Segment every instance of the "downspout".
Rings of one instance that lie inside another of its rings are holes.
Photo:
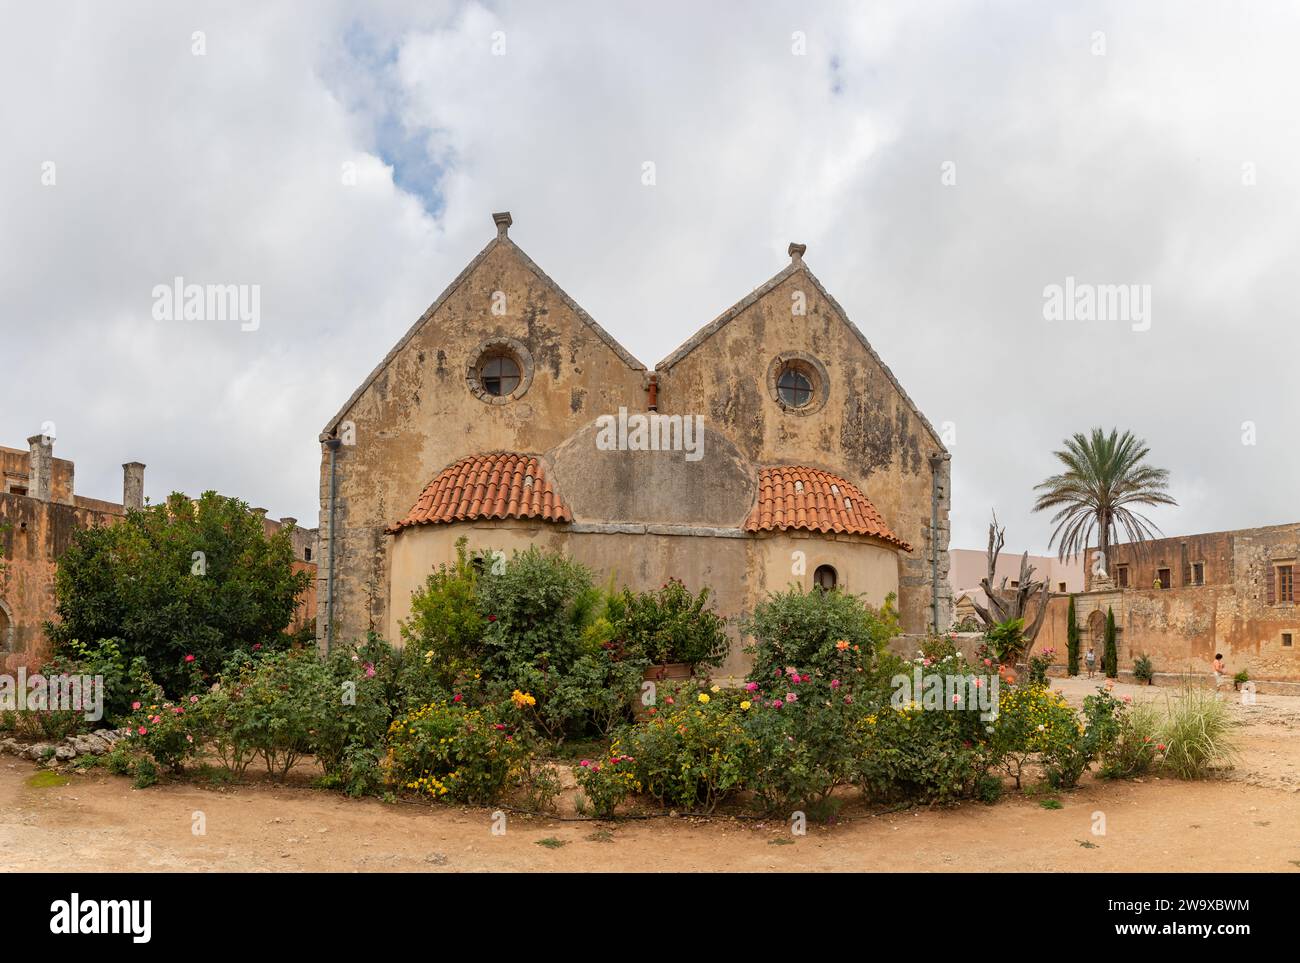
[[[939,582],[939,506],[944,494],[943,486],[940,480],[941,465],[951,457],[945,453],[936,453],[931,456],[930,461],[932,472],[931,501],[931,556],[932,632],[936,635],[940,633],[939,618],[940,605]]]
[[[327,591],[325,638],[327,655],[332,652],[332,644],[334,617],[335,529],[335,514],[337,486],[336,463],[336,454],[341,442],[336,436],[325,440],[325,445],[329,453],[329,476],[328,534]]]

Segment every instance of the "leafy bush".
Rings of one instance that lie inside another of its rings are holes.
[[[742,705],[753,705],[733,693],[706,691],[693,681],[680,685],[662,684],[648,720],[622,731],[619,743],[633,759],[636,777],[646,792],[662,804],[687,811],[712,811],[723,798],[739,789],[744,782],[750,757]]]
[[[1140,703],[1129,706],[1117,703],[1119,707],[1114,716],[1114,726],[1106,738],[1099,740],[1099,774],[1105,778],[1130,778],[1147,773],[1156,762],[1162,745],[1159,740],[1160,714],[1152,703]]]
[[[384,765],[388,784],[436,798],[483,805],[498,801],[526,767],[531,748],[526,726],[519,713],[520,699],[513,704],[475,708],[454,700],[427,705],[393,721],[388,731],[388,751]]]
[[[837,677],[827,680],[791,668],[782,678],[749,682],[746,693],[744,723],[748,754],[745,784],[765,813],[788,812],[798,809],[819,811],[834,788],[852,777],[857,748],[852,738],[859,709],[847,684]]]
[[[1213,767],[1230,766],[1235,760],[1238,751],[1230,730],[1232,724],[1226,704],[1217,698],[1215,693],[1204,689],[1185,686],[1177,699],[1166,699],[1166,714],[1160,726],[1158,750],[1164,753],[1163,766],[1181,779],[1193,779],[1205,777]]]
[[[171,695],[183,692],[191,677],[182,656],[193,653],[202,665],[218,667],[236,650],[281,644],[300,595],[311,578],[306,572],[295,573],[290,531],[287,527],[268,537],[260,520],[245,503],[209,492],[196,501],[175,493],[163,504],[130,512],[119,524],[78,530],[60,560],[55,580],[57,620],[46,624],[46,633],[60,651],[68,653],[76,640],[118,639],[116,650],[126,664],[143,657],[150,673]]]
[[[613,818],[615,811],[631,794],[641,791],[641,784],[637,779],[634,758],[621,753],[617,740],[611,747],[607,756],[597,760],[583,759],[574,770],[577,782],[583,791],[586,805],[590,805],[593,814],[596,818],[607,819]]]
[[[881,802],[908,800],[932,803],[948,803],[969,797],[995,798],[1001,787],[989,782],[988,773],[993,761],[987,725],[977,701],[973,706],[963,698],[960,707],[949,708],[946,704],[926,708],[913,697],[920,694],[907,690],[887,700],[878,698],[871,711],[860,718],[854,740],[857,759],[853,780],[868,798]],[[909,680],[915,669],[941,671],[946,675],[977,678],[980,685],[986,684],[985,676],[990,666],[971,666],[955,648],[938,645],[925,645],[917,659],[902,665]],[[984,699],[992,706],[991,694]]]
[[[1029,684],[1047,685],[1048,671],[1054,663],[1055,651],[1051,646],[1034,652],[1030,655],[1027,663],[1028,677]]]
[[[1023,633],[1023,618],[1013,618],[998,624],[987,630],[985,634],[985,642],[999,664],[1014,666],[1024,651],[1026,643]]]
[[[814,677],[827,680],[837,677],[844,681],[854,679],[871,666],[876,655],[899,631],[892,593],[878,611],[856,596],[836,590],[804,592],[798,585],[785,591],[772,594],[757,606],[743,628],[755,641],[746,649],[755,657],[749,680],[762,682],[781,678],[787,668],[796,666]]]
[[[612,627],[616,637],[623,641],[632,652],[643,656],[651,664],[686,663],[694,668],[701,665],[718,667],[725,660],[730,643],[725,631],[725,620],[714,612],[709,604],[710,590],[706,587],[694,596],[680,580],[673,578],[655,592],[633,592],[624,588],[617,618]]]
[[[197,708],[200,698],[197,694],[187,698],[150,704],[135,703],[127,724],[130,730],[128,737],[128,748],[149,757],[160,768],[174,772],[180,771],[184,763],[198,752],[202,744],[203,730]]]
[[[466,677],[479,670],[484,631],[489,623],[480,610],[477,592],[477,568],[466,552],[466,538],[457,540],[457,561],[452,565],[443,565],[429,575],[423,587],[412,595],[410,615],[400,628],[405,650],[412,658],[403,661],[403,685],[409,705],[425,705],[444,697],[452,690],[462,686]]]
[[[1088,762],[1079,749],[1085,727],[1065,699],[1045,687],[1026,684],[1001,688],[996,719],[993,724],[992,747],[997,763],[1014,779],[1016,788],[1021,788],[1027,765],[1033,760],[1041,761],[1052,785],[1067,787],[1075,783]]]
[[[1144,682],[1149,685],[1153,682],[1155,670],[1151,657],[1147,654],[1143,653],[1138,656],[1134,661],[1133,669],[1134,677],[1139,681]]]
[[[310,649],[272,652],[232,663],[223,672],[218,687],[203,699],[199,717],[205,720],[218,757],[230,771],[240,776],[254,758],[262,758],[268,773],[283,779],[302,756],[321,750],[325,763],[335,762],[342,753],[352,708],[344,702],[347,692],[327,666]]]

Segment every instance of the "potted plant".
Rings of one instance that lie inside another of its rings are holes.
[[[1154,667],[1151,658],[1148,654],[1144,653],[1138,656],[1134,661],[1133,670],[1134,677],[1139,681],[1149,685],[1153,685],[1154,671]]]
[[[985,634],[985,641],[1000,666],[1013,671],[1026,646],[1023,630],[1023,618],[1013,618],[1000,623],[987,630]]]
[[[1234,689],[1239,691],[1241,685],[1249,681],[1250,679],[1248,671],[1243,669],[1234,675]]]
[[[618,632],[628,649],[638,653],[650,663],[643,676],[647,682],[690,678],[700,666],[720,666],[729,651],[729,640],[725,631],[725,619],[712,610],[708,587],[693,595],[679,579],[671,579],[657,591],[634,593],[625,588]]]

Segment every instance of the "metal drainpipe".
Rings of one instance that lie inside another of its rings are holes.
[[[337,437],[326,439],[325,444],[330,454],[329,466],[330,478],[328,518],[327,602],[325,635],[327,656],[332,651],[334,611],[335,510],[337,486],[336,465],[336,454],[341,442]]]

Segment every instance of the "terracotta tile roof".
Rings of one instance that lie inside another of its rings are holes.
[[[535,456],[506,452],[497,452],[466,457],[445,468],[425,489],[406,516],[387,530],[390,534],[411,526],[477,519],[537,518],[555,522],[569,522],[573,517],[546,475],[545,465]]]
[[[911,552],[911,546],[890,530],[877,510],[858,488],[841,477],[816,469],[799,466],[783,466],[760,469],[758,502],[744,525],[751,532],[796,529],[818,532],[872,535]]]

